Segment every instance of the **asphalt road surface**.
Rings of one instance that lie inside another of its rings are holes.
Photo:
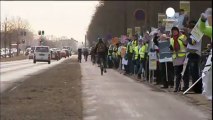
[[[3,120],[82,120],[82,112],[81,89],[81,75],[80,66],[76,58],[78,58],[74,56],[70,58],[72,59],[66,58],[65,60],[61,60],[57,62],[53,62],[52,64],[43,63],[39,63],[35,65],[31,63],[33,62],[28,63],[28,61],[20,61],[12,64],[20,64],[20,70],[25,72],[23,73],[14,71],[14,74],[10,75],[15,75],[19,73],[20,76],[19,79],[15,79],[15,77],[10,77],[14,79],[6,79],[4,74],[4,80],[8,80],[7,84],[10,82],[11,87],[7,88],[1,95],[0,104],[0,119]],[[26,64],[25,67],[29,65],[30,67],[25,69],[21,67],[23,63]],[[15,84],[14,81],[18,81]],[[4,67],[6,68],[9,64]],[[17,65],[10,65],[15,66]]]
[[[32,59],[27,59],[23,60],[14,61],[6,62],[1,62],[0,65],[0,83],[1,81],[0,87],[0,91],[1,93],[10,88],[13,87],[11,90],[15,89],[19,84],[16,84],[22,82],[27,78],[28,78],[33,74],[38,74],[44,71],[49,69],[54,66],[64,61],[66,59],[62,59],[59,61],[52,60],[51,63],[52,64],[47,64],[47,62],[38,62],[35,64],[34,64]]]
[[[87,63],[83,62],[81,65],[81,69],[83,77],[82,79],[83,99],[83,104],[84,108],[83,114],[84,120],[210,120],[211,118],[210,116],[198,109],[194,106],[186,102],[177,96],[166,93],[147,86],[134,81],[130,78],[125,76],[114,70],[108,70],[107,73],[102,76],[101,77],[100,70],[96,65],[92,65],[91,63]]]

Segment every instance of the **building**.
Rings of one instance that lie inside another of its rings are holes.
[[[180,5],[181,1],[127,1],[126,4],[127,5],[126,10],[126,27],[128,28],[132,28],[133,32],[134,33],[135,33],[134,28],[137,27],[141,27],[143,31],[144,30],[148,30],[152,27],[157,27],[158,25],[158,13],[164,13],[164,15],[166,10],[169,6],[170,7],[174,8],[176,12],[178,12],[180,8]],[[189,7],[190,13],[189,13],[191,21],[192,20],[198,20],[200,16],[200,14],[206,10],[207,9],[205,8],[212,7],[212,1],[188,1],[190,6]],[[144,19],[142,20],[136,20],[135,16],[134,15],[135,11],[139,9],[144,11]]]

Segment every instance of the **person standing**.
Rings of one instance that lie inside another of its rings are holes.
[[[211,45],[212,43],[212,8],[207,8],[205,12],[201,14],[201,18],[198,25],[201,32],[202,32],[207,36],[210,38],[211,38]],[[212,100],[212,48],[211,48],[209,57],[208,58],[207,62],[205,66],[210,66],[209,70],[208,70],[209,72],[205,74],[206,73],[202,73],[206,75],[203,78],[203,94],[210,100]],[[204,24],[208,21],[208,25]]]
[[[199,78],[200,77],[199,74],[199,70],[201,54],[201,41],[197,42],[196,42],[195,38],[192,37],[191,32],[195,25],[196,25],[196,21],[190,21],[187,27],[188,29],[187,34],[186,32],[187,36],[187,42],[188,42],[187,46],[187,50],[188,54],[187,56],[188,60],[186,68],[184,75],[188,77],[185,77],[189,79],[190,77],[189,78],[190,74],[192,78],[192,83],[196,82]],[[202,82],[201,80],[192,88],[195,93],[202,93]],[[183,91],[184,91],[188,89],[189,80],[186,80],[186,86],[184,86]]]
[[[159,69],[160,73],[160,77],[161,81],[163,84],[164,85],[160,88],[168,88],[170,86],[172,89],[174,86],[174,70],[173,63],[168,61],[169,62],[160,62],[160,71]],[[167,34],[163,34],[160,36],[160,40],[159,43],[161,48],[162,48],[161,45],[162,44],[168,41],[170,39],[165,35]],[[167,72],[166,70],[167,68]],[[161,52],[161,49],[160,50]]]
[[[129,43],[128,41],[127,47],[127,51],[126,54],[127,52],[126,56],[128,61],[127,65],[128,63],[127,68],[127,70],[125,74],[124,72],[125,76],[127,74],[133,74],[133,66],[132,61],[133,53],[133,49],[132,40],[130,39],[128,39]]]
[[[185,60],[186,54],[185,55],[186,49],[186,40],[184,36],[185,35],[181,35],[178,28],[176,27],[172,27],[171,31],[172,35],[170,41],[170,49],[173,53],[172,56],[174,69],[176,81],[175,88],[174,92],[179,92],[181,87],[180,83],[182,78],[182,74],[181,74],[183,70],[183,65]],[[184,78],[188,76],[185,76],[183,74],[184,87],[187,88],[188,86],[188,78]]]
[[[146,64],[145,59],[145,55],[146,49],[145,42],[140,43],[142,44],[138,44],[140,45],[139,52],[139,62],[140,66],[138,72],[138,79],[141,79],[141,74],[143,74],[145,69],[145,62]]]
[[[134,74],[137,74],[139,67],[139,60],[138,62],[139,56],[139,50],[138,41],[136,41],[135,47],[133,49],[133,58],[134,70]]]
[[[82,63],[81,62],[82,56],[82,49],[80,47],[78,50],[78,62]]]

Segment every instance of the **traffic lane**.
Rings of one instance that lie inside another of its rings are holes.
[[[30,67],[18,70],[13,70],[8,72],[2,73],[0,77],[1,77],[0,80],[1,80],[0,89],[1,91],[0,92],[2,93],[7,90],[11,88],[11,89],[15,88],[19,85],[26,79],[33,75],[39,74],[40,73],[51,68],[52,67],[58,64],[59,64],[65,60],[66,59],[62,59],[59,61],[54,61],[50,64],[45,63],[41,62],[39,62],[35,64],[31,63],[33,64],[33,67]]]
[[[20,63],[19,62],[16,64],[12,64],[6,65],[5,64],[3,68],[1,68],[1,74],[8,72],[19,70],[23,70],[24,69],[29,68],[40,65],[47,64],[49,63],[45,62],[38,62],[35,64],[34,65],[33,60],[29,60],[31,61],[27,61]],[[56,60],[51,60],[51,64],[52,63],[56,62]]]
[[[84,120],[144,120],[182,120],[180,119],[187,120],[207,120],[211,117],[194,106],[186,102],[177,96],[174,96],[167,93],[158,91],[154,89],[134,81],[130,78],[124,76],[113,70],[108,69],[107,73],[102,76],[100,74],[100,69],[96,66],[94,66],[90,63],[81,62],[82,78],[82,85],[84,109],[83,114],[84,112]]]
[[[32,61],[31,59],[26,59],[28,60],[19,60],[15,61],[3,62],[0,63],[0,67],[1,69],[11,67],[12,66],[21,65],[25,63],[28,63]]]

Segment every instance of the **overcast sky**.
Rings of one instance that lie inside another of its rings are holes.
[[[62,36],[66,36],[69,38],[73,37],[75,39],[79,41],[84,41],[86,32],[91,20],[92,16],[93,15],[95,11],[96,5],[98,5],[98,1],[1,1],[1,20],[6,18],[7,17],[9,18],[18,16],[28,21],[32,28],[36,34],[38,30],[43,30],[45,31],[45,35],[53,35],[58,37]]]

